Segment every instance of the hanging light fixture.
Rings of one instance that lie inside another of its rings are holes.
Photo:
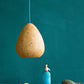
[[[39,31],[34,24],[31,23],[30,7],[30,0],[29,1],[29,23],[25,25],[19,35],[18,39],[17,40],[16,47],[16,51],[19,56],[25,58],[42,57],[41,56],[43,55],[45,48],[43,39]]]

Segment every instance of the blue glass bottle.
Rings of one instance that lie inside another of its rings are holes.
[[[50,70],[47,65],[47,64],[43,67],[45,67],[45,71],[43,75],[43,84],[51,84],[51,73],[48,71]]]

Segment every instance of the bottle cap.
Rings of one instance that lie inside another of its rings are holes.
[[[49,69],[47,64],[43,67],[45,67],[45,71],[50,71],[50,67]]]
[[[26,84],[30,84],[28,83],[23,83]]]

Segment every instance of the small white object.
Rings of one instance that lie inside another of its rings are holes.
[[[45,67],[45,71],[50,71],[50,67],[49,69],[47,64],[43,67]]]

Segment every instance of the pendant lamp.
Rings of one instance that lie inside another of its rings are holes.
[[[30,8],[30,0],[29,1],[29,23],[26,24],[23,28],[19,35],[18,39],[17,40],[16,47],[16,51],[19,56],[23,58],[28,58],[41,57],[43,55],[45,48],[43,39],[39,31],[34,24],[31,23]]]

